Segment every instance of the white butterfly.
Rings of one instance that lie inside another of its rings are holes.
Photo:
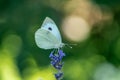
[[[41,27],[41,28],[38,29],[35,33],[35,41],[38,47],[42,48],[43,49],[51,49],[55,48],[58,49],[63,47],[64,46],[64,42],[63,44],[62,41],[60,33],[55,23],[51,18],[47,17],[46,17]]]

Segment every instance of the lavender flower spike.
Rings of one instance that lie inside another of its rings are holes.
[[[62,62],[62,59],[65,56],[65,53],[64,54],[62,50],[58,50],[58,53],[54,53],[54,51],[52,51],[49,57],[50,57],[51,60],[51,64],[59,72],[55,74],[55,78],[56,78],[56,80],[61,80],[63,76],[62,67],[63,67],[63,62]],[[53,54],[54,53],[54,54]]]

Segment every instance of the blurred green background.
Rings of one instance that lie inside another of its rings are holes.
[[[50,64],[49,53],[53,50],[44,50],[37,47],[35,43],[34,36],[35,31],[39,28],[43,21],[46,16],[50,17],[55,21],[58,26],[60,26],[62,18],[64,18],[64,14],[65,13],[60,10],[56,10],[53,5],[53,7],[49,6],[49,1],[54,4],[57,0],[0,0],[0,80],[55,80],[54,75],[52,75],[56,72]],[[99,6],[103,5],[103,4],[110,7],[111,11],[114,16],[112,21],[110,21],[110,24],[106,24],[102,25],[102,28],[99,32],[99,29],[94,28],[91,32],[91,36],[86,40],[82,42],[76,43],[79,45],[73,47],[72,49],[66,47],[63,49],[66,54],[66,57],[64,57],[64,62],[65,62],[63,70],[64,74],[64,76],[63,80],[106,80],[104,79],[96,79],[94,75],[95,75],[97,66],[102,63],[108,63],[112,65],[118,72],[113,72],[119,76],[114,76],[113,80],[120,80],[120,70],[119,72],[120,65],[120,1],[118,0],[94,0]],[[62,3],[67,2],[62,0],[58,0],[58,4],[58,5]],[[63,42],[67,42],[67,40],[63,38]],[[102,76],[101,74],[97,75],[98,76]],[[111,72],[113,69],[110,68]],[[99,24],[95,26],[100,26]]]

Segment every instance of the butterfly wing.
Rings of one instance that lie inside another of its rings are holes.
[[[52,35],[49,31],[42,29],[38,29],[35,34],[35,40],[38,47],[45,49],[49,49],[56,48],[56,44],[59,44],[59,42],[56,38],[56,37]]]
[[[62,42],[61,36],[59,31],[55,23],[51,18],[47,17],[46,17],[41,27],[41,29],[44,29],[49,31],[57,38],[59,42]]]
[[[44,21],[41,28],[36,31],[35,34],[35,40],[38,47],[45,49],[59,48],[60,46],[60,44],[62,44],[61,40],[61,36],[59,31],[55,23],[54,22],[54,21],[47,17]]]

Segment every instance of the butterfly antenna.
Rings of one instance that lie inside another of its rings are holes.
[[[72,46],[70,45],[76,45],[78,44],[69,44],[65,43],[65,44],[67,47],[72,48]]]
[[[73,47],[68,44],[65,44],[67,47],[71,48]]]

